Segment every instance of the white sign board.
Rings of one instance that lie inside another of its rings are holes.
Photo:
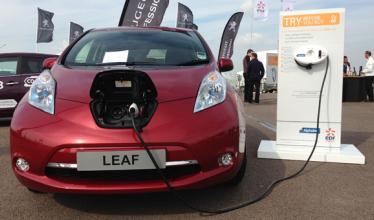
[[[352,145],[341,145],[342,95],[343,76],[342,72],[344,51],[345,17],[345,9],[324,9],[322,10],[282,12],[280,18],[278,80],[277,132],[276,141],[262,141],[258,151],[258,158],[306,160],[310,154],[318,133],[317,148],[311,160],[316,161],[365,164],[365,157]],[[327,59],[317,64],[313,65],[311,69],[296,63],[295,58],[305,60],[303,56],[307,57],[319,54],[319,58],[324,57],[326,48],[330,65],[328,65]],[[319,97],[324,76],[328,67],[327,76],[321,101],[320,122],[319,130],[317,128],[317,121]],[[305,53],[297,53],[302,48],[309,48]],[[313,52],[310,48],[320,48]]]
[[[277,145],[313,146],[315,141],[316,132],[319,132],[319,139],[318,146],[331,147],[340,147],[341,143],[342,92],[343,76],[342,71],[344,51],[344,45],[345,9],[337,9],[335,10],[328,10],[288,12],[281,13],[279,48],[279,63],[278,96],[277,125]],[[330,62],[327,80],[326,79],[323,95],[320,122],[320,130],[317,131],[316,123],[318,110],[318,105],[320,90],[326,68],[326,61],[322,63],[315,65],[309,70],[296,64],[294,57],[296,51],[300,48],[310,45],[317,45],[327,49]]]

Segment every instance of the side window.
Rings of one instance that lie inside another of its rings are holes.
[[[41,73],[43,68],[42,66],[44,59],[45,58],[43,58],[23,57],[22,60],[21,74],[22,74]]]
[[[92,48],[93,41],[91,41],[88,43],[80,50],[75,58],[74,62],[77,63],[86,63],[88,59],[90,51],[91,51],[91,46]]]
[[[17,73],[18,59],[16,58],[0,58],[0,76],[13,75]]]
[[[208,59],[208,56],[206,51],[203,45],[201,43],[199,44],[194,45],[194,49],[196,54],[196,58],[199,60],[204,60]],[[201,42],[201,41],[197,35],[195,34],[191,34],[191,37],[197,42]]]

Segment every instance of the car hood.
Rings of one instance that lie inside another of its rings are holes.
[[[129,68],[145,72],[152,80],[157,90],[158,96],[157,100],[160,102],[167,102],[182,99],[196,97],[202,80],[208,73],[215,70],[216,68],[214,64],[209,65],[189,67],[180,67],[146,68]],[[93,82],[97,74],[105,71],[114,70],[112,69],[70,69],[60,65],[55,65],[51,72],[57,83],[56,98],[85,103],[90,103],[92,99],[90,96],[90,91]],[[121,68],[115,68],[115,70],[119,70]],[[126,71],[130,69],[122,69]]]

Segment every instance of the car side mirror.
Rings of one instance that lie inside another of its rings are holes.
[[[52,69],[52,68],[57,62],[58,57],[49,57],[51,58],[46,58],[43,62],[43,69]]]
[[[220,72],[225,72],[233,70],[234,66],[233,67],[233,63],[231,59],[224,58],[220,58],[219,61],[218,65],[219,67]]]

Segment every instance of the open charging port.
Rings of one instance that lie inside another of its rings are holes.
[[[91,98],[93,99],[90,105],[93,116],[98,126],[105,128],[133,128],[129,111],[130,107],[136,105],[138,112],[135,122],[138,128],[142,128],[149,122],[157,107],[157,92],[153,83],[149,76],[144,72],[133,70],[116,70],[99,73],[93,83],[90,93]]]

